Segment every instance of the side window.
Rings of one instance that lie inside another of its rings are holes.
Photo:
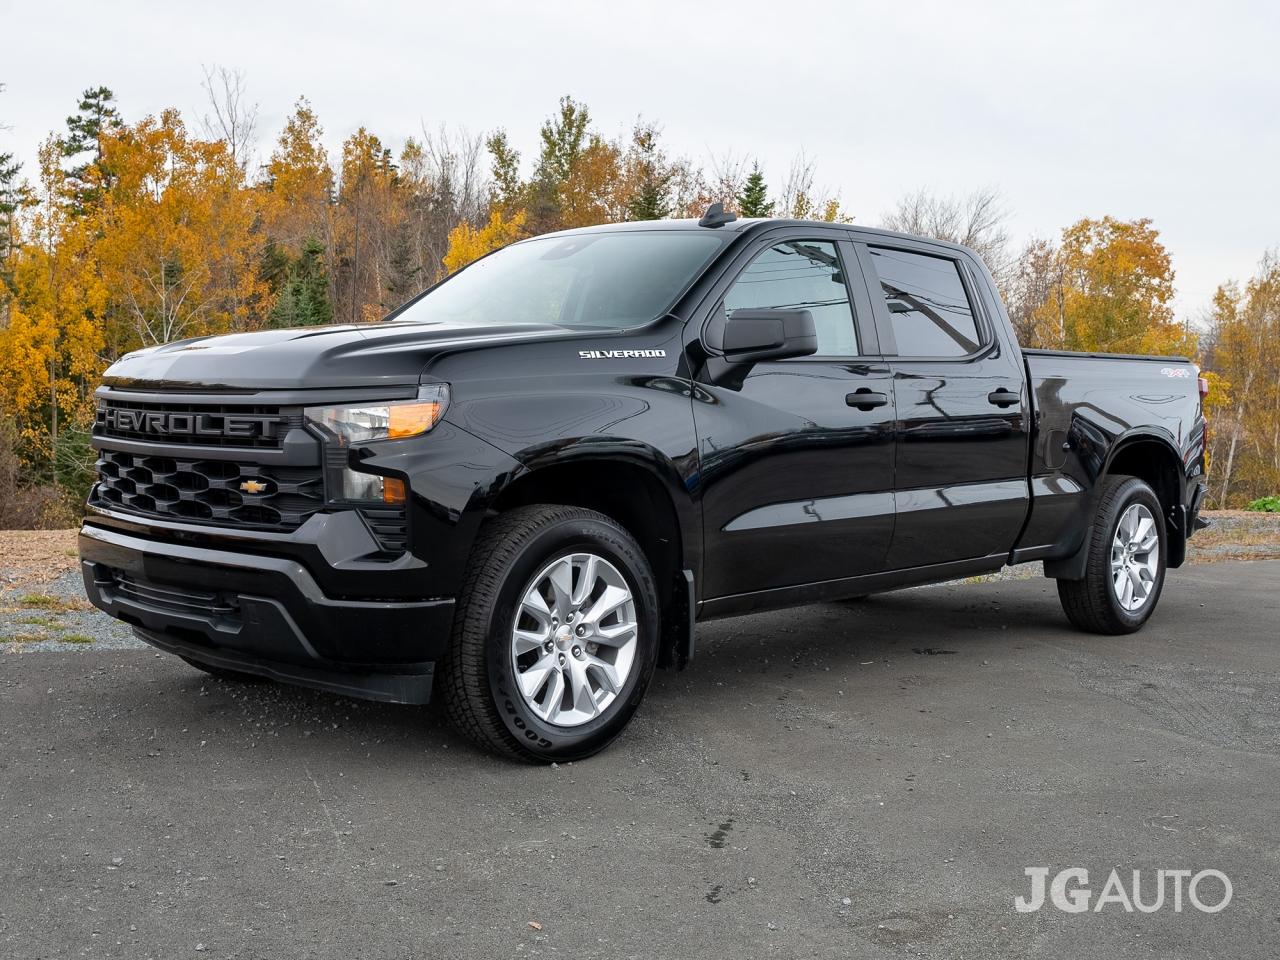
[[[980,339],[973,311],[962,282],[958,264],[954,260],[895,249],[870,247],[869,251],[884,295],[898,354],[905,357],[959,357],[978,351]]]
[[[728,313],[741,309],[807,309],[812,312],[817,332],[817,356],[857,356],[858,350],[852,308],[835,243],[816,240],[787,240],[777,242],[757,256],[740,275],[726,294],[724,306]]]

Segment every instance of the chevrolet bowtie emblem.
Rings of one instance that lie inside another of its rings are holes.
[[[262,493],[268,489],[268,483],[266,482],[251,479],[243,482],[238,486],[242,492],[250,494],[258,494]]]

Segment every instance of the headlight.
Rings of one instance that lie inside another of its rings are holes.
[[[402,480],[350,469],[344,449],[360,443],[402,439],[423,435],[432,429],[443,417],[449,396],[447,384],[432,384],[420,388],[418,399],[342,406],[309,407],[304,410],[305,423],[322,433],[329,449],[339,451],[338,457],[327,457],[329,499],[349,501],[403,503],[406,489]]]
[[[420,388],[418,399],[346,406],[310,407],[303,411],[308,424],[318,427],[332,443],[343,446],[372,441],[414,437],[426,433],[436,425],[443,416],[448,400],[448,386],[444,384],[433,384]]]

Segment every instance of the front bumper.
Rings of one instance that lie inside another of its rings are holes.
[[[134,627],[140,638],[160,648],[214,666],[258,674],[354,696],[404,703],[422,703],[429,700],[433,665],[444,654],[453,621],[453,598],[371,599],[326,595],[307,568],[296,559],[157,540],[86,522],[79,538],[85,588],[91,603]]]

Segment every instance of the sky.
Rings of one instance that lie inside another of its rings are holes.
[[[988,186],[1001,191],[1014,238],[1053,237],[1080,217],[1152,218],[1174,259],[1179,317],[1196,319],[1223,280],[1248,278],[1264,251],[1280,246],[1280,4],[1260,2],[909,2],[585,2],[347,3],[184,3],[0,0],[0,152],[14,152],[33,176],[37,145],[72,112],[83,88],[109,85],[129,122],[174,105],[191,121],[205,112],[202,65],[243,70],[250,100],[259,103],[259,152],[264,159],[297,97],[305,95],[318,113],[332,149],[362,124],[393,148],[442,124],[480,132],[503,127],[528,160],[536,148],[538,126],[565,93],[587,104],[598,128],[608,136],[623,136],[639,116],[660,123],[668,151],[705,164],[727,155],[755,158],[778,187],[799,150],[817,163],[817,179],[863,224],[876,225],[902,195],[921,189],[957,196]]]

